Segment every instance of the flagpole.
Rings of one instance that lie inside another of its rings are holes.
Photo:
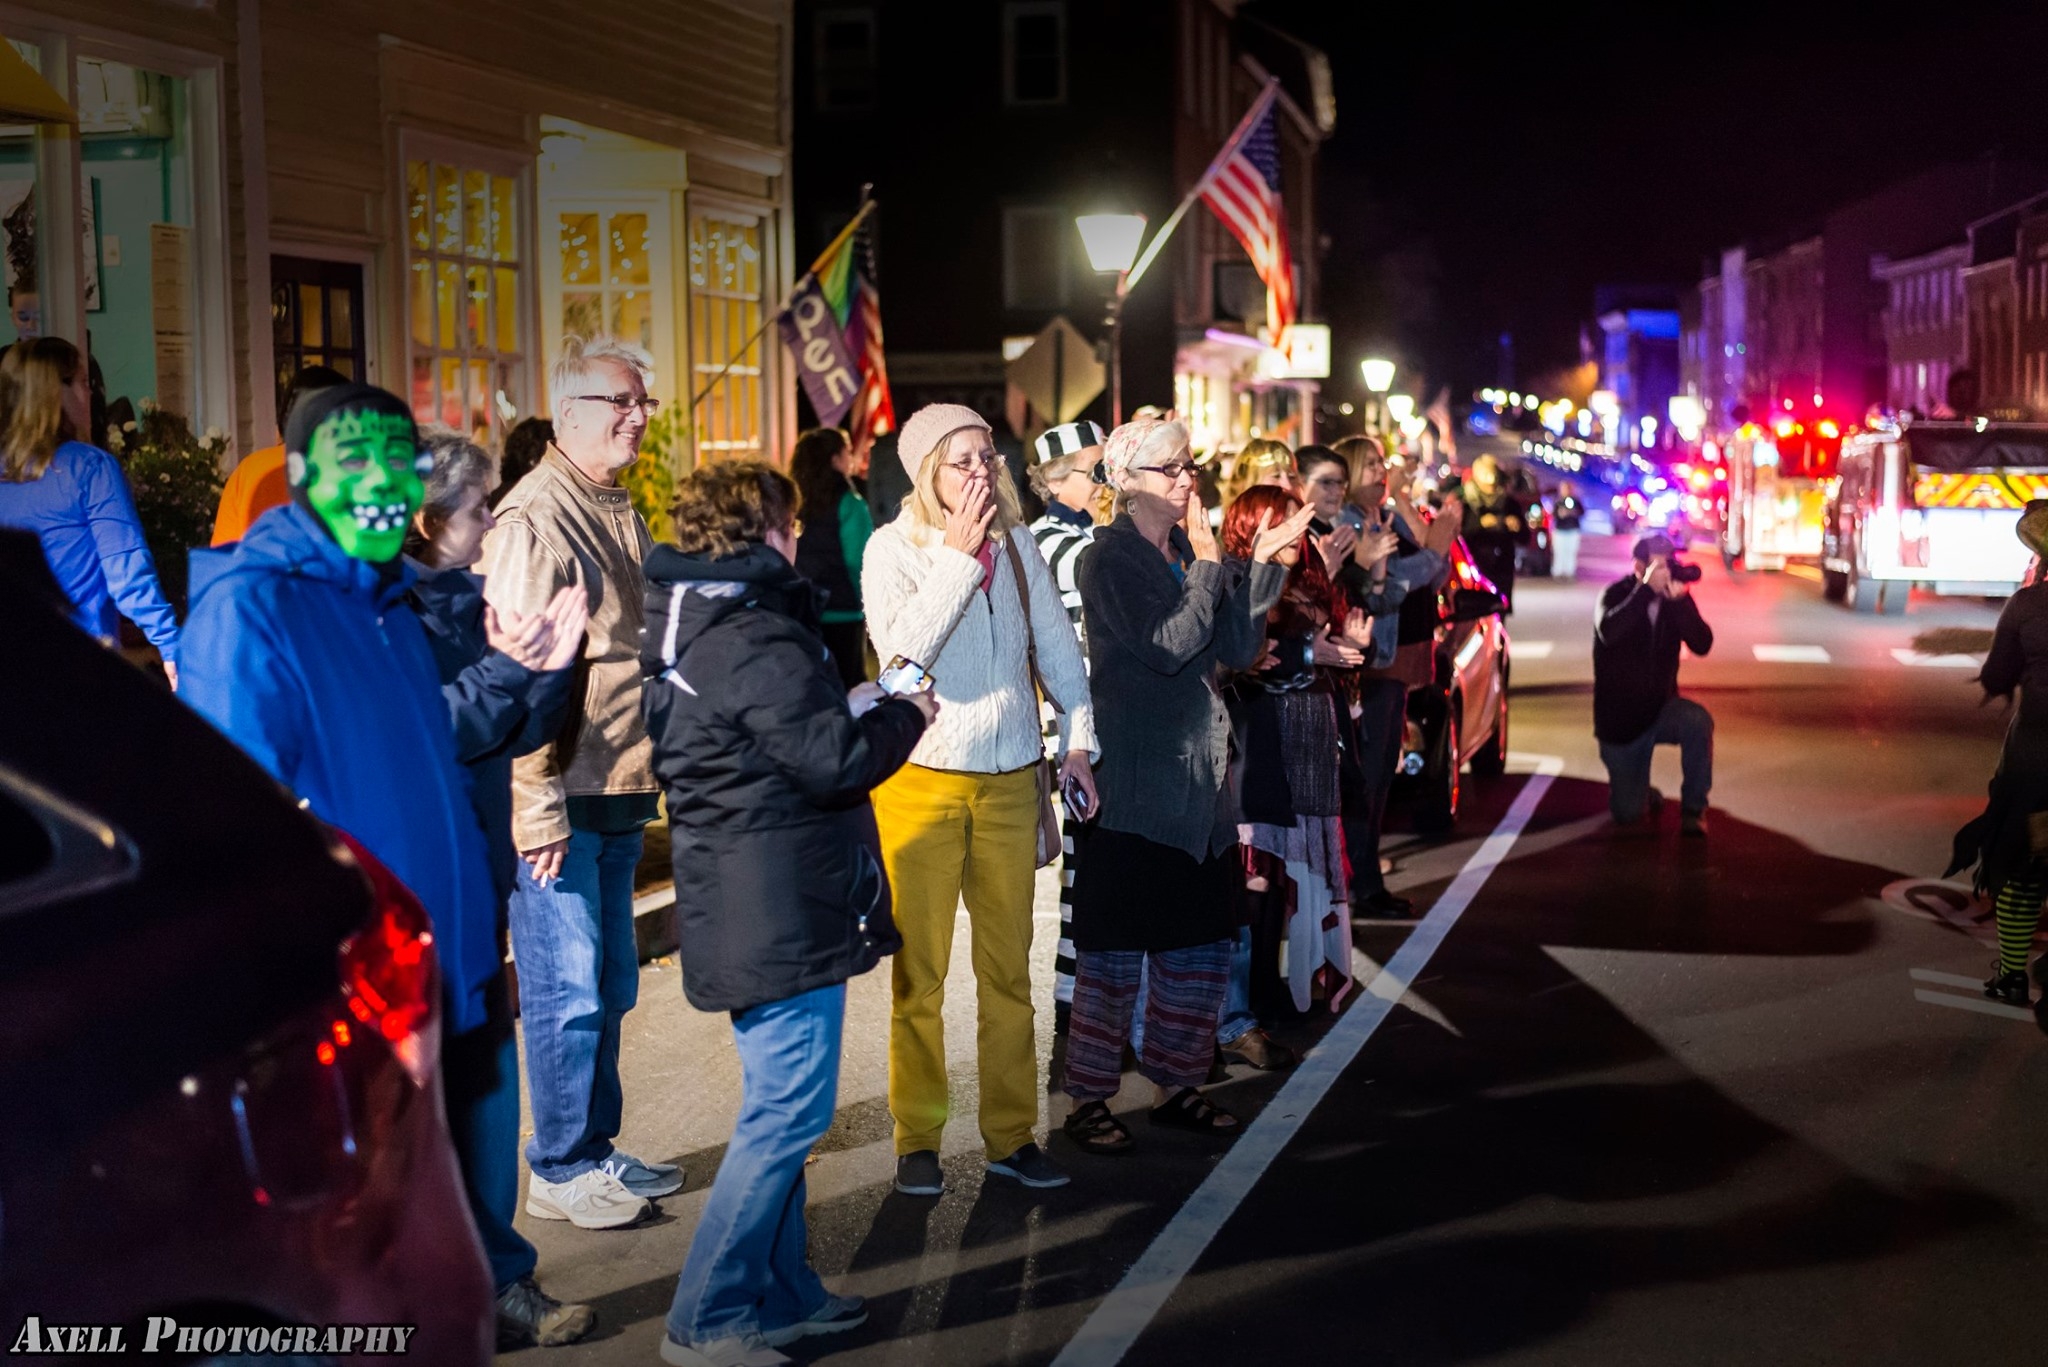
[[[1170,216],[1153,237],[1127,277],[1124,288],[1134,287],[1171,236],[1182,219],[1221,166],[1225,164],[1277,96],[1279,83],[1278,77],[1270,77],[1260,95],[1240,121],[1230,137]]]
[[[697,409],[715,388],[726,379],[734,367],[787,309],[791,298],[815,278],[818,269],[840,250],[861,225],[875,206],[872,196],[872,182],[862,186],[862,196],[856,215],[793,284],[778,307],[766,313],[763,322],[736,350],[732,357],[693,397],[690,410],[693,418]]]

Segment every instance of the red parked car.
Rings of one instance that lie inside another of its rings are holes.
[[[31,1315],[43,1325],[123,1325],[133,1352],[151,1315],[199,1326],[413,1325],[406,1356],[428,1364],[485,1364],[494,1350],[491,1286],[471,1225],[438,1094],[439,985],[427,919],[412,896],[374,861],[316,820],[212,727],[67,620],[34,539],[0,534],[0,612],[9,640],[0,655],[0,1107],[0,1343],[12,1344]]]

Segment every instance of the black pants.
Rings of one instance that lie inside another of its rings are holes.
[[[844,686],[849,690],[867,680],[866,637],[863,621],[827,622],[821,624],[822,634]]]
[[[1369,679],[1361,682],[1361,712],[1353,726],[1353,746],[1358,768],[1345,786],[1343,824],[1352,876],[1351,889],[1354,903],[1365,901],[1385,891],[1379,852],[1381,833],[1405,726],[1407,685],[1392,679]]]

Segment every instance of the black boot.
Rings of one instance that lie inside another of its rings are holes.
[[[2012,1005],[2025,1007],[2030,1004],[2031,997],[2027,973],[2023,969],[2009,972],[1998,970],[1984,983],[1984,994],[1986,998]]]

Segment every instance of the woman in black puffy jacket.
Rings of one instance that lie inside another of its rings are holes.
[[[674,510],[678,546],[657,546],[646,562],[648,601],[643,649],[644,710],[667,800],[677,892],[676,920],[686,996],[698,1009],[729,1011],[742,1068],[743,1097],[736,1129],[692,1241],[667,1322],[666,1362],[776,1360],[772,1350],[805,1336],[851,1329],[867,1317],[859,1297],[828,1294],[806,1259],[803,1163],[834,1115],[846,979],[867,971],[898,946],[868,793],[905,762],[937,706],[927,695],[890,699],[873,683],[845,691],[821,636],[816,589],[794,570],[796,488],[766,464],[709,465],[682,480]]]

